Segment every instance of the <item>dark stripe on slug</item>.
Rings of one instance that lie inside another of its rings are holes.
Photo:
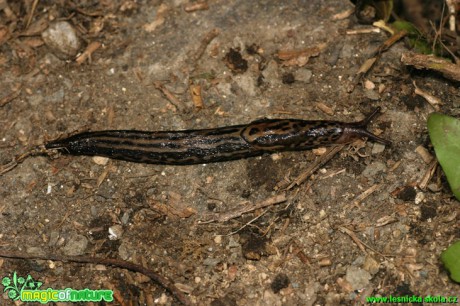
[[[223,135],[235,133],[238,134],[241,128],[245,128],[245,125],[236,125],[234,126],[224,127],[213,129],[191,130],[175,131],[166,131],[148,132],[132,130],[112,130],[102,131],[84,132],[69,137],[65,140],[71,141],[89,137],[93,138],[98,137],[105,137],[126,139],[147,140],[154,139],[163,140],[161,139],[173,140],[188,139],[191,137],[200,137],[208,135],[210,136],[215,135]]]
[[[212,136],[231,134],[235,133],[239,133],[241,129],[245,127],[245,125],[236,125],[234,126],[224,127],[213,129],[200,130],[196,130],[196,132],[200,132],[200,134],[202,134]]]
[[[79,155],[96,155],[136,162],[160,164],[185,164],[223,161],[237,159],[245,155],[253,156],[257,152],[251,152],[249,146],[245,145],[237,145],[225,144],[212,149],[190,148],[184,151],[157,151],[137,150],[133,148],[124,148],[118,147],[114,148],[103,146],[88,147],[84,149],[81,148],[71,153]]]

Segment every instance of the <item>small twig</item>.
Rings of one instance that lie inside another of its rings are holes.
[[[38,4],[39,0],[34,0],[33,5],[32,3],[32,8],[30,12],[30,14],[27,21],[25,29],[28,29],[30,25],[34,15],[36,8]]]
[[[381,29],[380,28],[372,27],[370,28],[354,29],[350,29],[346,30],[346,34],[349,35],[365,34],[374,33],[380,33],[381,31]]]
[[[380,58],[383,52],[387,50],[393,45],[407,34],[407,32],[403,30],[396,33],[389,38],[380,45],[373,53],[364,63],[360,68],[354,78],[352,82],[347,89],[348,92],[352,92],[356,86]]]
[[[15,99],[19,96],[21,92],[20,88],[11,93],[1,99],[0,100],[0,107],[1,107],[5,105],[11,101]]]
[[[367,250],[363,247],[369,248],[368,249],[377,254],[384,257],[396,257],[395,255],[385,254],[382,253],[365,243],[360,240],[353,231],[343,226],[339,226],[339,230],[343,233],[348,235],[356,244],[361,251],[365,254],[367,254]]]
[[[429,180],[430,181],[434,174],[436,170],[438,162],[435,158],[429,165],[424,175],[418,184],[419,188],[422,190],[426,190]]]
[[[101,258],[85,256],[67,256],[51,254],[45,255],[33,255],[29,254],[4,251],[0,251],[0,257],[5,258],[35,260],[48,260],[66,262],[68,262],[98,264],[117,267],[144,274],[167,290],[180,302],[184,305],[191,305],[191,303],[187,296],[176,287],[172,281],[160,275],[145,267],[127,261],[109,258]]]
[[[435,36],[434,36],[431,50],[434,55],[436,48],[436,44],[437,40],[441,41],[442,33],[442,29],[444,25],[444,23],[442,20],[444,17],[445,4],[444,2],[442,6],[441,17],[441,21],[439,24],[439,28],[437,31],[436,28],[432,21],[430,19],[430,24],[433,28],[435,33]]]
[[[355,242],[358,247],[363,253],[367,254],[367,252],[364,247],[364,245],[360,239],[358,238],[354,232],[343,226],[339,226],[339,230],[343,233],[344,233],[350,236],[351,239]]]
[[[412,52],[407,52],[402,54],[401,58],[401,62],[405,65],[409,65],[413,66],[417,69],[429,69],[437,71],[441,73],[445,77],[452,80],[460,81],[460,65],[452,63],[444,59],[435,57],[436,56],[430,55],[419,54]]]
[[[269,208],[268,208],[260,214],[255,217],[236,230],[228,234],[222,235],[220,236],[231,236],[239,232],[246,227],[254,222],[262,216],[267,212],[268,212]]]
[[[219,29],[213,29],[204,36],[200,44],[200,45],[193,55],[191,56],[191,60],[194,65],[196,65],[197,61],[202,57],[207,47],[211,42],[213,39],[219,35]]]
[[[309,259],[305,254],[302,249],[303,248],[300,248],[298,244],[294,241],[291,245],[293,247],[292,252],[293,255],[297,256],[302,263],[306,264],[310,267],[311,267],[311,263]]]
[[[291,189],[295,186],[297,186],[301,184],[312,174],[331,159],[340,151],[346,146],[344,145],[337,145],[328,149],[328,151],[323,155],[308,166],[298,177],[294,179],[290,185],[285,189],[289,190]]]
[[[255,204],[251,204],[245,205],[243,207],[232,210],[227,212],[221,213],[217,213],[205,214],[203,220],[197,221],[201,224],[209,223],[214,222],[225,222],[232,219],[236,218],[244,214],[258,209],[277,204],[284,202],[287,200],[286,196],[283,192],[283,194],[277,195]]]
[[[208,10],[209,8],[209,6],[207,2],[205,1],[200,1],[196,2],[192,2],[185,5],[184,8],[185,12],[192,12],[202,10]]]
[[[78,65],[79,63],[79,65],[86,61],[86,59],[92,60],[91,59],[92,53],[93,53],[102,46],[102,43],[96,41],[91,43],[86,47],[86,48],[84,52],[79,56],[78,56],[76,60],[75,60]]]
[[[32,149],[25,153],[15,157],[13,160],[8,163],[4,165],[0,166],[0,176],[8,172],[13,169],[27,158],[30,156],[46,154],[49,151],[43,146],[45,145],[41,145]]]
[[[339,226],[339,230],[343,233],[344,233],[350,236],[350,237],[356,244],[363,253],[368,254],[366,250],[366,248],[370,249],[370,250],[379,255],[385,257],[395,257],[397,256],[393,255],[384,254],[376,250],[360,240],[353,231],[343,226]]]
[[[0,10],[4,10],[3,11],[7,18],[14,21],[18,19],[17,18],[13,11],[8,4],[7,0],[0,0]]]
[[[343,11],[336,14],[331,17],[331,20],[342,20],[347,18],[353,14],[354,13],[354,9],[350,9]]]
[[[88,11],[83,9],[76,6],[74,6],[73,9],[79,13],[86,16],[93,17],[97,17],[104,16],[104,12],[102,10]]]
[[[356,207],[360,203],[375,191],[382,185],[380,184],[375,184],[369,188],[362,193],[358,196],[357,196],[353,202],[353,203]]]
[[[154,87],[159,90],[170,103],[175,106],[178,110],[182,110],[185,108],[182,102],[170,91],[159,81],[154,81]]]
[[[415,89],[414,93],[423,97],[434,109],[434,110],[439,111],[440,107],[439,105],[442,105],[442,102],[437,98],[423,90],[417,87],[417,86],[414,80],[413,82],[413,86],[414,84]]]
[[[456,31],[456,7],[455,0],[446,0],[446,4],[448,8],[449,16],[449,30],[453,32],[454,34]]]
[[[432,154],[422,145],[419,145],[415,150],[423,160],[426,164],[430,164],[433,160],[434,158]]]

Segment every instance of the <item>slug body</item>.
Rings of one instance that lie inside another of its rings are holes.
[[[293,119],[266,119],[255,121],[246,125],[237,125],[212,129],[173,131],[159,131],[153,132],[129,130],[116,130],[85,132],[44,144],[47,150],[56,149],[61,152],[76,155],[103,156],[111,158],[134,162],[158,164],[185,165],[228,161],[282,151],[291,151],[306,150],[321,146],[349,143],[358,138],[367,138],[380,143],[389,144],[390,142],[368,132],[365,128],[381,109],[377,109],[363,121],[352,123],[346,123],[335,121],[313,121]]]

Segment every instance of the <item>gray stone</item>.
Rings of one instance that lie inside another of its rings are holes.
[[[45,43],[58,58],[65,60],[70,59],[76,56],[81,46],[80,40],[77,35],[76,31],[71,24],[65,21],[59,21],[51,24],[42,34],[42,38]]]

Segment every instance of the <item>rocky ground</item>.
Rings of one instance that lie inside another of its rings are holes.
[[[403,40],[391,47],[350,93],[359,66],[390,36],[384,31],[353,34],[348,31],[368,29],[348,13],[354,6],[346,1],[209,1],[207,9],[189,9],[194,2],[182,1],[82,1],[76,5],[40,1],[29,28],[37,32],[6,39],[0,46],[0,116],[1,128],[0,159],[2,164],[31,147],[76,131],[114,129],[163,130],[196,129],[247,123],[260,118],[290,118],[359,121],[379,105],[383,113],[375,119],[369,130],[393,142],[390,146],[361,141],[345,147],[303,183],[286,188],[326,150],[290,152],[215,164],[183,166],[151,165],[64,155],[52,158],[44,156],[31,157],[0,178],[0,249],[28,254],[114,258],[140,264],[171,280],[192,303],[203,305],[358,305],[371,296],[458,296],[459,286],[451,281],[439,260],[440,252],[460,237],[459,202],[453,198],[439,166],[425,185],[423,180],[432,168],[432,151],[425,120],[434,109],[425,99],[414,93],[414,85],[443,101],[439,111],[456,116],[460,114],[460,92],[458,84],[431,72],[421,72],[401,64],[400,57],[407,49]],[[111,289],[117,293],[113,305],[146,305],[179,303],[168,291],[142,274],[110,266],[42,260],[17,260],[4,258],[0,260],[1,277],[16,273],[42,280],[44,288]],[[64,53],[42,36],[45,27],[65,20],[81,40]],[[224,221],[218,218],[229,211],[262,203],[268,205]],[[95,50],[77,64],[74,54],[93,44]],[[192,97],[191,89],[197,90],[203,101]],[[1,304],[11,302],[4,293]]]

